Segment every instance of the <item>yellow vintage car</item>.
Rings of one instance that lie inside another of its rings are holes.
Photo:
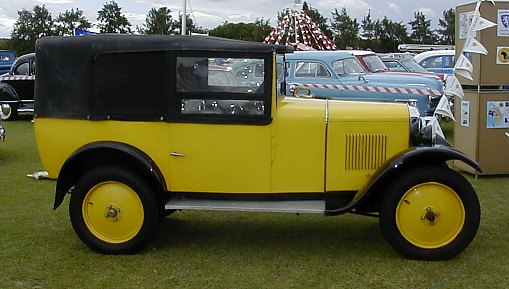
[[[35,132],[40,157],[50,177],[57,180],[54,210],[59,207],[66,195],[70,195],[69,212],[72,225],[79,238],[92,249],[105,254],[129,254],[141,250],[153,239],[161,218],[179,210],[257,211],[263,212],[312,213],[330,216],[352,213],[379,217],[382,233],[394,248],[407,258],[434,260],[451,258],[465,249],[475,237],[480,222],[480,206],[475,191],[465,178],[445,163],[450,160],[460,160],[480,171],[478,163],[454,149],[430,127],[418,119],[410,118],[407,104],[325,100],[298,93],[294,96],[280,95],[284,86],[284,54],[292,51],[291,47],[199,36],[94,35],[83,37],[52,37],[39,39],[36,46],[36,60],[38,75],[35,86]],[[235,72],[235,67],[247,67],[250,62],[256,62],[258,81],[244,81],[249,71]],[[229,81],[217,81],[218,71],[225,75],[229,73]]]

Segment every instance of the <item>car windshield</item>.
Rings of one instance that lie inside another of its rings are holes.
[[[366,71],[358,61],[355,57],[333,61],[332,64],[334,71],[339,75],[353,74],[366,73]]]
[[[400,59],[400,60],[403,64],[404,65],[413,72],[422,72],[424,73],[429,72],[412,59]]]
[[[372,72],[374,72],[387,71],[388,69],[377,55],[367,55],[362,58],[368,67],[368,69]]]

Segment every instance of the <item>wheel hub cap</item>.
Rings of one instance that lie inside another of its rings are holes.
[[[435,223],[439,220],[437,219],[440,215],[441,214],[437,211],[436,213],[431,207],[427,207],[425,211],[425,214],[420,219],[426,222],[429,222],[430,225],[435,225]]]
[[[85,224],[92,234],[99,239],[105,242],[114,244],[127,242],[133,238],[140,230],[143,224],[144,216],[143,204],[135,191],[125,184],[113,181],[107,181],[98,184],[92,188],[90,190],[85,197],[82,208],[83,212],[83,217]]]
[[[453,241],[463,228],[465,220],[465,211],[461,199],[454,190],[447,186],[440,183],[432,182],[428,182],[417,185],[406,192],[402,198],[396,209],[396,224],[403,237],[409,242],[417,247],[430,249],[442,247]]]
[[[105,214],[106,219],[107,218],[111,218],[113,221],[117,221],[119,217],[120,216],[118,216],[121,210],[119,210],[121,209],[113,206],[114,205],[110,205],[112,204],[108,205],[107,210]]]

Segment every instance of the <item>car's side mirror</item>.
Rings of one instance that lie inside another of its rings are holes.
[[[310,88],[306,87],[298,86],[299,87],[295,87],[293,91],[293,96],[300,98],[314,98]]]

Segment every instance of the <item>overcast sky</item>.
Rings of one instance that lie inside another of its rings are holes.
[[[444,11],[462,4],[477,2],[476,0],[395,0],[388,1],[381,0],[306,0],[310,6],[319,10],[324,17],[331,18],[331,13],[335,8],[339,11],[345,7],[349,16],[357,19],[359,24],[371,9],[372,19],[381,19],[385,16],[392,20],[406,24],[413,19],[414,12],[421,11],[432,21],[432,27],[437,29],[439,19]],[[214,28],[226,21],[230,23],[245,22],[252,22],[258,18],[270,19],[272,27],[277,25],[277,13],[293,6],[294,0],[187,0],[187,12],[191,13],[196,24],[205,28]],[[25,9],[32,11],[35,5],[45,5],[55,19],[60,12],[74,8],[82,10],[90,22],[97,23],[97,13],[107,1],[103,0],[0,0],[0,38],[9,38],[13,25],[18,18],[17,12]],[[147,12],[152,8],[167,7],[173,12],[177,13],[182,10],[183,0],[133,0],[129,1],[117,0],[122,12],[129,20],[133,27],[144,24]]]

